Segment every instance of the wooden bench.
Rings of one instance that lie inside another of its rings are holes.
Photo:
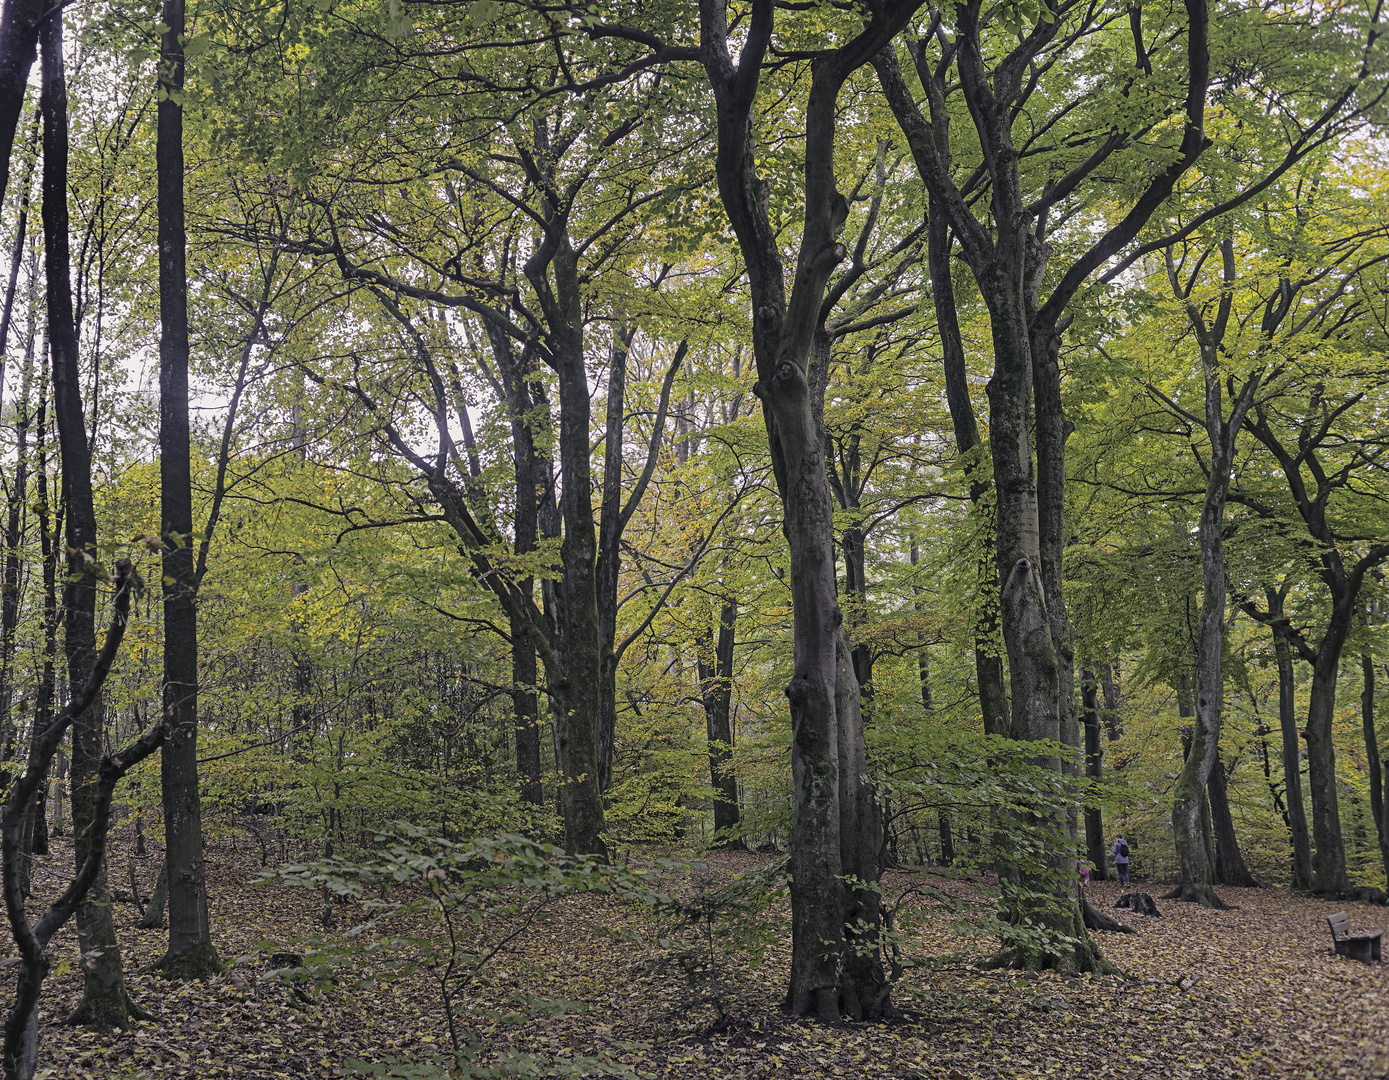
[[[1328,922],[1333,937],[1334,953],[1367,963],[1381,961],[1381,946],[1382,932],[1356,935],[1351,934],[1348,915],[1344,912],[1339,912],[1328,917]]]

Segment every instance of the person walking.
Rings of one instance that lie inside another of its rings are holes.
[[[1112,850],[1115,860],[1117,876],[1122,887],[1130,887],[1129,869],[1130,859],[1129,847],[1124,837],[1120,834],[1113,843]]]

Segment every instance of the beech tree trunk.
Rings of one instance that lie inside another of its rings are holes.
[[[698,667],[701,700],[705,709],[711,783],[714,789],[714,821],[716,834],[726,835],[738,827],[740,820],[737,779],[730,770],[734,742],[732,722],[732,674],[736,638],[737,602],[730,594],[719,604],[717,635],[706,634],[701,644]],[[744,847],[742,839],[736,837],[727,842],[727,846],[740,849]]]
[[[1215,857],[1214,868],[1217,881],[1224,886],[1256,888],[1260,885],[1248,869],[1239,846],[1228,799],[1227,775],[1218,752],[1208,785],[1208,796]]]
[[[67,583],[64,589],[64,625],[69,687],[86,686],[96,658],[95,618],[98,558],[89,448],[82,401],[77,338],[73,319],[67,209],[68,144],[67,95],[63,63],[63,20],[56,12],[44,21],[41,34],[43,141],[44,156],[42,214],[44,228],[49,341],[52,360],[55,411],[60,445],[67,552]],[[122,960],[112,918],[113,909],[103,861],[76,915],[84,981],[83,998],[71,1021],[100,1030],[128,1027],[134,1007],[125,986]],[[99,694],[72,725],[71,796],[76,861],[79,870],[94,849],[98,790],[97,777],[102,756],[104,708]]]
[[[1231,313],[1237,273],[1233,241],[1227,237],[1220,245],[1222,291],[1213,319],[1190,297],[1195,277],[1180,278],[1170,246],[1166,251],[1167,278],[1174,297],[1183,304],[1200,352],[1204,385],[1204,428],[1210,457],[1198,528],[1203,584],[1201,619],[1197,648],[1195,714],[1190,752],[1174,787],[1172,817],[1179,881],[1170,896],[1212,907],[1224,907],[1213,889],[1217,870],[1205,838],[1211,831],[1205,820],[1208,788],[1217,767],[1224,698],[1223,656],[1226,626],[1227,582],[1223,546],[1224,511],[1232,478],[1237,437],[1263,377],[1260,369],[1248,375],[1237,393],[1232,378],[1222,367],[1222,348]],[[1228,870],[1242,880],[1251,880],[1235,845],[1228,807],[1221,798],[1214,825],[1217,838],[1223,832]],[[1225,417],[1224,389],[1228,381],[1231,397],[1229,418]]]
[[[1361,696],[1362,728],[1365,741],[1370,804],[1379,848],[1387,879],[1389,879],[1389,786],[1384,782],[1389,776],[1381,776],[1382,766],[1375,721],[1376,689],[1374,654],[1366,653],[1361,655],[1362,690]]]
[[[167,735],[160,755],[169,915],[169,946],[158,967],[170,977],[192,978],[223,969],[211,939],[205,876],[197,754],[198,704],[198,649],[188,401],[189,346],[185,249],[183,121],[184,53],[184,0],[164,0],[162,19],[167,28],[161,39],[156,146],[160,307],[160,444],[162,577],[164,601],[164,664],[163,719]]]
[[[1038,58],[1054,41],[1060,19],[1043,19],[1019,36],[1018,46],[1003,54],[985,42],[985,26],[992,15],[981,3],[962,3],[954,9],[952,32],[934,69],[926,58],[929,36],[908,45],[927,100],[924,112],[903,78],[894,47],[884,48],[873,60],[886,98],[906,138],[936,214],[947,217],[990,313],[995,368],[988,384],[991,453],[997,512],[997,562],[1001,591],[1001,625],[1008,659],[1012,737],[1027,740],[1056,740],[1080,748],[1073,690],[1073,634],[1063,601],[1065,442],[1069,429],[1061,408],[1058,357],[1065,309],[1091,272],[1129,243],[1206,146],[1202,128],[1209,69],[1206,34],[1208,13],[1202,0],[1187,0],[1187,87],[1181,143],[1177,157],[1151,179],[1130,210],[1062,274],[1044,303],[1041,291],[1052,249],[1046,238],[1048,197],[1069,186],[1048,184],[1040,201],[1024,194],[1012,132],[1019,98],[1029,95],[1038,80]],[[1005,885],[1004,908],[1010,920],[1044,926],[1072,943],[1049,950],[1016,949],[1010,961],[1024,967],[1056,967],[1067,971],[1109,969],[1086,932],[1073,862],[1077,817],[1073,803],[1056,823],[1070,840],[1048,855],[1036,890]],[[954,181],[948,148],[953,115],[946,98],[957,90],[967,108],[989,186],[988,211],[980,218]],[[1063,775],[1074,775],[1074,766],[1055,758],[1038,762]],[[1075,183],[1105,158],[1101,152],[1076,169]],[[1040,890],[1056,893],[1053,902],[1041,905],[1023,898]]]
[[[882,873],[881,813],[866,781],[858,682],[839,604],[835,567],[833,505],[824,452],[824,437],[809,379],[811,350],[822,321],[821,307],[831,273],[848,252],[837,241],[849,208],[835,185],[834,142],[838,94],[848,76],[891,40],[918,4],[889,3],[876,9],[863,31],[838,49],[821,53],[813,64],[806,116],[804,228],[789,297],[779,237],[770,220],[767,182],[758,175],[752,109],[775,18],[773,0],[756,0],[740,34],[746,36],[735,65],[730,49],[726,6],[716,0],[700,0],[701,61],[715,96],[717,135],[716,172],[721,199],[739,243],[752,293],[754,354],[759,378],[754,390],[761,401],[790,556],[794,673],[786,691],[791,710],[794,805],[791,842],[792,956],[786,1007],[795,1015],[814,1011],[827,1020],[837,1020],[843,1008],[856,1017],[884,1016],[892,1008],[876,942],[878,910],[875,897],[847,894],[843,876],[849,872],[872,888]],[[864,957],[845,947],[846,939],[868,945]]]
[[[23,108],[26,92],[38,42],[40,21],[46,6],[44,0],[4,0],[0,13],[0,203],[7,191],[15,135]]]
[[[947,402],[958,454],[967,479],[973,519],[981,535],[980,582],[981,605],[974,633],[974,660],[983,727],[987,734],[1005,736],[1010,732],[1008,698],[999,641],[997,594],[999,583],[996,560],[992,556],[996,549],[994,522],[989,519],[987,496],[992,487],[990,463],[981,442],[976,415],[970,396],[963,339],[959,324],[951,273],[952,240],[947,215],[938,200],[931,198],[928,209],[928,261],[932,294],[942,350]],[[938,147],[942,158],[949,164],[949,144]]]
[[[1320,893],[1344,892],[1349,886],[1339,808],[1334,745],[1332,731],[1341,654],[1351,621],[1348,611],[1343,616],[1339,602],[1317,651],[1310,690],[1306,731],[1308,775],[1312,813],[1313,870],[1313,891]]]
[[[1086,776],[1096,784],[1101,780],[1103,748],[1096,681],[1091,672],[1083,669],[1081,673],[1083,717],[1084,723]],[[1091,867],[1093,880],[1108,880],[1108,854],[1100,806],[1087,806],[1084,811],[1087,857]]]
[[[1297,723],[1293,650],[1287,638],[1281,631],[1282,603],[1287,591],[1270,589],[1265,591],[1268,598],[1274,649],[1279,674],[1279,707],[1281,746],[1285,796],[1292,852],[1292,887],[1296,890],[1312,889],[1311,846],[1301,780],[1301,740]]]

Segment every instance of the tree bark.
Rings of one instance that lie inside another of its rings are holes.
[[[46,5],[44,0],[4,0],[0,13],[0,203],[7,191],[14,140],[22,110],[39,36],[39,24]]]
[[[740,820],[737,779],[730,769],[734,739],[732,721],[732,691],[733,663],[736,639],[737,600],[727,594],[719,605],[717,635],[705,634],[701,643],[698,666],[700,693],[705,712],[711,782],[714,789],[714,822],[716,835],[727,836],[738,827]],[[741,849],[745,845],[739,836],[723,842],[729,847]]]
[[[933,302],[942,349],[947,403],[958,453],[967,481],[975,527],[982,535],[979,591],[982,602],[974,632],[974,659],[983,728],[987,734],[1006,736],[1010,731],[1008,698],[999,641],[997,595],[999,586],[996,560],[990,557],[996,546],[987,497],[992,487],[990,464],[981,440],[969,388],[963,339],[959,324],[951,272],[952,240],[944,207],[932,198],[928,205],[928,261]],[[948,140],[937,145],[944,162],[949,163]]]
[[[1308,827],[1301,780],[1301,742],[1297,724],[1293,651],[1287,637],[1281,632],[1283,611],[1282,606],[1289,584],[1278,590],[1266,589],[1279,679],[1279,708],[1282,760],[1285,794],[1291,843],[1292,887],[1296,890],[1310,890],[1312,886],[1311,842]]]
[[[40,990],[51,965],[46,951],[53,935],[67,922],[102,875],[114,788],[123,774],[157,750],[165,734],[161,724],[119,752],[99,759],[86,853],[65,889],[45,909],[36,923],[29,920],[21,883],[24,860],[22,834],[32,815],[35,799],[69,726],[94,704],[119,650],[128,620],[132,572],[129,562],[122,560],[116,571],[112,623],[100,654],[93,654],[88,677],[55,720],[32,740],[27,767],[8,792],[0,822],[0,845],[4,901],[19,964],[14,1001],[6,1018],[0,1060],[6,1080],[32,1080],[37,1067],[38,1047],[37,1015]],[[88,973],[98,958],[82,955]]]
[[[1094,674],[1082,668],[1082,699],[1085,740],[1085,754],[1086,776],[1096,785],[1101,780],[1103,746],[1101,737],[1097,687]],[[1084,812],[1087,857],[1091,867],[1093,880],[1108,880],[1108,853],[1103,826],[1101,807],[1087,805]]]
[[[68,150],[67,95],[63,63],[63,19],[56,13],[44,21],[41,34],[43,139],[44,155],[42,213],[44,227],[49,341],[52,360],[55,411],[60,445],[67,552],[67,583],[64,590],[64,624],[69,686],[84,687],[91,675],[96,655],[94,624],[99,563],[91,475],[91,456],[85,425],[70,281],[67,198]],[[101,841],[96,835],[104,711],[99,693],[72,725],[71,795],[76,861],[80,870],[94,852],[99,861],[91,886],[76,913],[84,983],[83,999],[70,1021],[100,1030],[128,1027],[134,1007],[125,986],[122,960],[115,933]]]
[[[1233,241],[1227,237],[1220,245],[1222,290],[1213,320],[1191,298],[1194,277],[1183,282],[1175,267],[1171,248],[1166,249],[1167,278],[1174,296],[1183,306],[1199,347],[1204,387],[1204,429],[1211,459],[1198,524],[1203,586],[1200,630],[1197,645],[1197,688],[1191,750],[1174,787],[1172,816],[1179,880],[1171,896],[1213,907],[1224,907],[1213,891],[1216,870],[1202,830],[1209,784],[1217,767],[1224,698],[1223,660],[1228,586],[1223,547],[1224,515],[1232,477],[1237,436],[1263,378],[1259,368],[1248,376],[1236,394],[1231,377],[1222,368],[1222,347],[1232,308],[1237,269]],[[1250,879],[1234,844],[1232,824],[1216,820],[1216,831],[1228,825],[1227,854],[1231,872]],[[1230,417],[1224,414],[1224,383],[1230,381]]]
[[[1248,869],[1240,850],[1228,800],[1227,774],[1217,754],[1207,790],[1215,852],[1214,866],[1216,879],[1220,884],[1235,887],[1256,888],[1260,885]]]
[[[143,915],[136,925],[141,929],[163,929],[167,925],[165,916],[168,897],[168,860],[161,860],[159,872],[152,895]]]
[[[1366,748],[1366,765],[1369,782],[1369,795],[1379,848],[1387,879],[1389,881],[1389,796],[1384,781],[1375,720],[1376,674],[1373,654],[1368,652],[1361,655],[1362,684],[1361,703],[1363,732]]]
[[[161,19],[167,28],[161,39],[156,153],[160,311],[160,444],[162,579],[164,602],[164,659],[163,715],[167,736],[161,751],[161,778],[168,892],[169,948],[158,965],[167,977],[190,978],[222,970],[222,964],[211,941],[205,876],[197,754],[198,702],[198,641],[190,460],[188,303],[185,252],[183,116],[185,0],[165,0]]]
[[[881,874],[881,816],[859,764],[864,758],[857,686],[839,604],[835,571],[833,506],[824,453],[824,436],[808,378],[813,340],[822,325],[821,307],[831,273],[848,252],[836,241],[849,209],[835,185],[834,140],[839,92],[848,76],[891,40],[918,5],[894,2],[877,9],[863,31],[838,49],[820,54],[813,64],[805,117],[805,224],[788,299],[780,239],[770,220],[767,182],[758,175],[752,113],[763,59],[770,45],[775,15],[772,0],[755,0],[736,66],[730,54],[726,8],[716,0],[702,0],[700,58],[714,94],[717,136],[715,169],[722,202],[740,246],[752,293],[754,354],[759,375],[755,391],[761,402],[790,556],[794,673],[787,689],[792,725],[792,769],[795,793],[791,841],[792,957],[786,1007],[795,1015],[815,1011],[824,1019],[837,1021],[842,1006],[865,1016],[884,1015],[890,1006],[877,949],[862,963],[846,954],[844,941],[875,932],[876,904],[848,899],[843,878],[846,870],[872,888]],[[858,838],[854,867],[845,867],[842,840]]]

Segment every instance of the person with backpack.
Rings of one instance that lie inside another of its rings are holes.
[[[1111,849],[1115,857],[1116,871],[1120,885],[1125,888],[1130,886],[1129,866],[1130,862],[1129,846],[1121,834],[1115,841]]]

